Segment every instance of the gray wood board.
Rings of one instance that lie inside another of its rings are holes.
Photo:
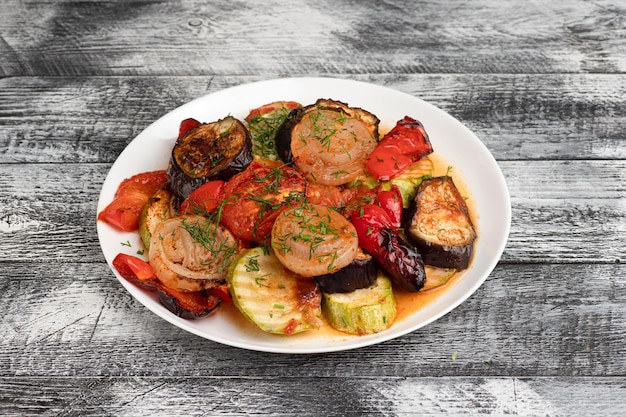
[[[523,159],[626,159],[626,74],[600,75],[596,74],[520,75],[503,74],[441,75],[401,75],[340,76],[386,86],[426,100],[451,114],[476,133],[498,160]],[[161,77],[21,77],[0,79],[0,150],[0,162],[113,162],[128,143],[147,126],[178,106],[199,97],[233,86],[264,79],[260,76],[248,77],[165,76]]]
[[[321,0],[314,2],[265,0],[245,2],[217,1],[162,2],[158,1],[61,2],[9,0],[1,11],[2,30],[0,76],[33,75],[69,76],[80,75],[234,75],[263,74],[267,77],[298,74],[419,73],[623,73],[626,69],[623,23],[626,7],[622,1],[525,2],[484,0],[470,2],[436,1],[409,3],[401,1],[351,1]]]

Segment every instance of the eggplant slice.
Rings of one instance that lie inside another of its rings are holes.
[[[223,119],[210,123],[204,123],[193,129],[177,140],[172,152],[169,166],[167,172],[171,190],[181,199],[185,199],[194,189],[211,180],[228,180],[235,174],[244,170],[252,160],[252,144],[250,134],[244,124],[234,117],[229,116]]]
[[[407,237],[414,244],[421,254],[425,264],[442,268],[466,269],[471,259],[476,233],[470,217],[466,203],[460,194],[451,177],[447,176],[425,179],[418,188],[416,194],[409,207],[404,224]]]
[[[375,283],[377,275],[377,266],[372,256],[359,249],[355,258],[350,264],[336,272],[331,274],[327,274],[314,277],[314,280],[323,293],[348,293],[363,288],[367,288]]]

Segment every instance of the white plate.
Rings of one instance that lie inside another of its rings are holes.
[[[153,312],[167,321],[189,332],[222,344],[253,350],[284,353],[314,353],[346,350],[375,344],[409,333],[432,322],[458,306],[480,287],[496,265],[504,249],[509,233],[511,213],[510,199],[504,178],[494,158],[480,140],[455,118],[426,102],[404,93],[380,86],[355,81],[326,78],[293,78],[263,81],[230,88],[196,99],[174,110],[152,124],[129,144],[113,165],[103,185],[98,204],[98,213],[111,201],[120,181],[137,173],[166,168],[181,120],[192,117],[204,122],[211,122],[229,115],[243,119],[251,109],[270,102],[280,100],[292,100],[307,105],[319,98],[332,98],[370,111],[379,117],[383,126],[393,127],[396,121],[408,115],[422,122],[428,133],[435,152],[454,167],[453,176],[459,178],[465,183],[476,215],[474,219],[479,235],[471,265],[455,283],[435,300],[385,331],[374,335],[356,336],[309,332],[293,336],[279,336],[266,334],[241,320],[234,309],[226,309],[201,320],[189,321],[177,317],[164,308],[153,294],[142,290],[124,280],[110,265],[113,259],[120,251],[135,255],[142,246],[137,233],[120,233],[100,221],[97,226],[100,243],[107,262],[121,283],[136,299]],[[131,247],[121,245],[128,241]]]

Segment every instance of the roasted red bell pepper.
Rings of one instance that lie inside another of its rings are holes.
[[[402,120],[398,121],[395,127],[384,136],[375,149],[370,155],[366,163],[367,170],[379,181],[387,181],[399,175],[403,171],[412,163],[433,152],[429,138],[422,124],[406,115]]]
[[[135,256],[122,253],[120,253],[112,261],[113,266],[122,277],[140,287],[150,290],[155,290],[158,280],[152,266],[147,262]]]
[[[401,224],[403,208],[403,201],[400,189],[394,184],[390,190],[383,190],[379,191],[373,205],[379,206],[386,211],[391,221],[392,226],[397,229]]]
[[[401,237],[393,227],[393,222],[386,210],[376,204],[367,204],[352,214],[351,221],[357,232],[360,247],[371,254],[374,258],[389,274],[394,283],[411,292],[419,291],[423,287],[426,277],[422,257],[416,249]]]
[[[180,138],[196,127],[200,126],[201,122],[193,118],[189,118],[182,120],[179,127],[179,131],[178,138]]]
[[[221,301],[231,301],[230,296],[226,287],[218,287],[205,291],[184,292],[167,287],[159,281],[151,265],[147,262],[137,257],[131,255],[120,253],[114,259],[112,263],[115,268],[122,277],[136,285],[144,289],[157,292],[159,300],[168,310],[180,317],[187,319],[195,319],[207,316],[220,306]]]
[[[165,170],[141,173],[126,179],[118,186],[112,202],[103,210],[98,215],[98,220],[103,221],[123,231],[137,231],[139,224],[139,218],[143,208],[153,194],[167,182],[167,175]]]

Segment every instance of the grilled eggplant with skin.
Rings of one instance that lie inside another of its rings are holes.
[[[375,282],[377,274],[377,266],[372,256],[359,249],[355,259],[347,266],[334,273],[315,276],[314,280],[323,293],[347,293],[359,289],[369,287]]]
[[[244,124],[234,117],[229,116],[215,122],[201,124],[178,139],[173,149],[167,173],[171,190],[179,197],[184,200],[194,189],[211,180],[228,180],[235,174],[244,170],[252,160],[252,144],[250,134]]]
[[[421,254],[425,264],[442,268],[466,269],[471,259],[476,233],[472,223],[466,203],[460,194],[451,177],[447,176],[425,179],[419,186],[407,212],[404,224],[407,237],[417,248]]]

